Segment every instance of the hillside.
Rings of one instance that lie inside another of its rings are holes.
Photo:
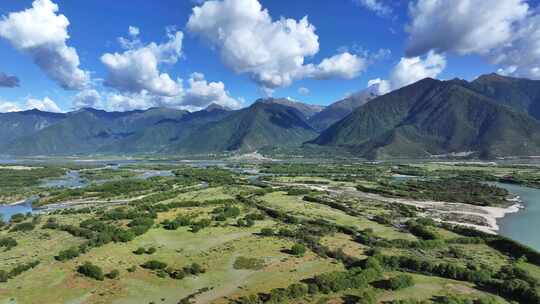
[[[314,138],[317,134],[305,121],[303,115],[296,109],[276,103],[256,102],[251,106],[236,112],[219,121],[203,126],[189,136],[183,141],[173,147],[173,151],[197,153],[231,151],[235,150],[248,151],[253,151],[266,146],[291,145],[298,145],[307,140]]]
[[[368,88],[368,89],[361,91],[339,101],[335,102],[309,118],[310,125],[319,131],[322,131],[331,126],[331,125],[344,118],[351,113],[357,108],[378,96],[376,94],[372,88]]]
[[[469,153],[482,157],[490,157],[514,155],[540,155],[540,123],[523,113],[515,112],[485,96],[479,94],[463,86],[457,81],[440,81],[432,79],[426,79],[380,97],[356,110],[350,115],[323,132],[319,137],[311,142],[318,145],[346,147],[359,155],[371,158],[412,157],[427,157],[452,153]]]
[[[526,113],[540,121],[540,80],[534,80],[502,76],[497,74],[490,74],[488,75],[483,75],[470,83],[468,87],[473,90],[479,93],[489,97],[501,104],[508,106],[518,111]]]
[[[277,104],[282,105],[293,108],[300,112],[306,120],[316,115],[322,111],[326,108],[324,106],[316,105],[309,104],[298,101],[294,101],[286,98],[267,98],[265,99],[259,99],[255,102],[259,102],[271,104]]]
[[[65,114],[44,112],[35,109],[26,111],[5,113],[0,113],[0,146],[8,143],[19,137],[30,135],[48,127],[64,119],[66,116]]]
[[[94,153],[99,151],[104,147],[112,145],[122,140],[165,120],[178,119],[189,112],[159,108],[155,108],[144,111],[112,112],[87,108],[66,114],[62,120],[36,132],[27,134],[12,141],[3,150],[7,153],[21,155],[34,155],[38,154],[45,155],[80,154]]]

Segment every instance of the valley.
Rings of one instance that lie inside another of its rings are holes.
[[[537,303],[540,282],[540,255],[537,241],[523,245],[506,237],[506,225],[498,216],[519,202],[522,208],[516,214],[526,214],[539,200],[518,201],[511,187],[539,187],[537,165],[467,162],[425,162],[393,163],[247,160],[181,161],[170,159],[81,159],[18,159],[0,167],[0,175],[13,184],[1,185],[4,192],[0,214],[13,207],[8,204],[32,197],[36,199],[16,212],[5,213],[0,235],[0,303],[60,302],[65,303],[322,303],[467,303]],[[441,192],[438,185],[450,182],[457,184]],[[523,177],[516,182],[508,189],[508,179]],[[520,231],[534,239],[535,231]]]

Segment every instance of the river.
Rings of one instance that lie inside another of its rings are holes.
[[[499,234],[504,235],[540,251],[540,234],[538,231],[538,224],[540,221],[540,189],[526,187],[512,184],[502,183],[494,183],[499,187],[506,189],[511,193],[520,197],[525,207],[518,212],[507,215],[503,218],[497,221],[500,228]]]

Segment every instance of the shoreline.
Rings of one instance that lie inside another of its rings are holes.
[[[334,189],[330,189],[326,186],[318,186],[303,184],[296,184],[302,186],[312,189],[325,191],[339,195],[348,195],[362,199],[372,199],[384,202],[414,206],[424,210],[421,214],[426,217],[430,217],[437,221],[474,228],[480,231],[491,234],[497,234],[500,229],[497,221],[510,214],[517,213],[526,207],[517,195],[507,199],[509,206],[505,207],[479,206],[468,204],[437,201],[421,201],[403,198],[391,198],[382,196],[377,194],[361,192],[353,188],[343,189],[337,191]],[[476,223],[472,220],[468,221],[454,221],[443,218],[449,215],[455,215],[470,216],[480,218],[485,221],[484,225]]]

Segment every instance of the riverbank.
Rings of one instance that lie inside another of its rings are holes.
[[[493,234],[498,234],[500,229],[498,221],[510,214],[519,212],[525,207],[518,196],[508,199],[508,206],[504,207],[479,206],[461,203],[454,203],[438,201],[425,201],[403,198],[396,198],[386,197],[378,194],[362,192],[352,187],[332,187],[325,185],[318,185],[295,183],[294,186],[303,187],[314,190],[327,192],[332,195],[350,197],[363,200],[374,200],[394,204],[402,204],[416,207],[421,210],[420,215],[432,218],[437,221],[452,224],[460,225],[473,228],[486,233]],[[280,183],[272,183],[275,185],[280,185]]]

